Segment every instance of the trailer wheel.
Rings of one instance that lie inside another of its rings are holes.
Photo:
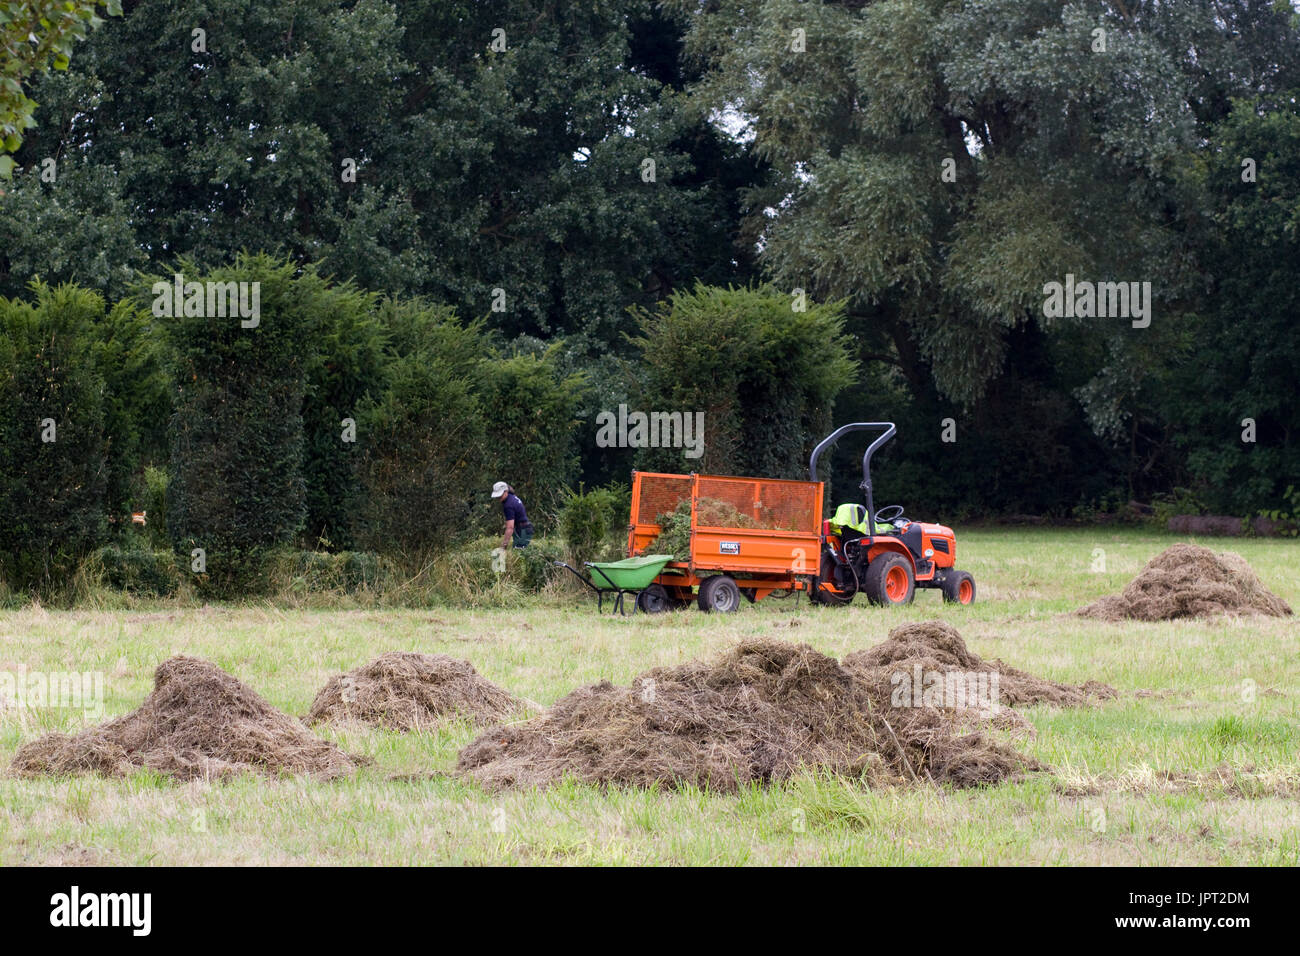
[[[741,592],[735,581],[729,575],[716,575],[706,579],[700,584],[698,599],[699,608],[704,611],[728,613],[738,610],[741,598]]]
[[[955,570],[948,573],[945,577],[941,587],[943,598],[946,603],[974,604],[976,596],[976,588],[972,575],[968,572]]]
[[[915,593],[915,581],[911,566],[907,560],[897,553],[887,552],[869,563],[864,576],[864,589],[870,602],[874,604],[886,606],[911,604]]]
[[[673,608],[674,603],[664,586],[657,584],[652,584],[638,593],[636,597],[636,608],[644,613],[651,614],[667,612]]]

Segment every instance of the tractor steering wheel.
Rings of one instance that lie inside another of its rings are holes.
[[[891,505],[879,509],[874,516],[874,520],[879,523],[893,523],[901,518],[904,513],[904,506],[900,505]]]

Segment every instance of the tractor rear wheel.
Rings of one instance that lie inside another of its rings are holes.
[[[841,591],[837,586],[835,581],[836,559],[829,549],[824,547],[821,556],[819,572],[815,577],[809,577],[810,590],[809,597],[813,603],[832,606],[841,606],[851,603],[857,589],[856,585],[850,590]]]
[[[715,575],[704,580],[700,585],[698,599],[699,608],[704,611],[728,613],[738,610],[741,599],[741,590],[733,579],[727,575]]]
[[[976,593],[975,583],[972,576],[969,572],[953,570],[946,575],[941,586],[943,598],[946,603],[971,604],[975,603]]]
[[[888,551],[869,563],[864,578],[864,589],[870,602],[874,604],[886,606],[911,604],[915,593],[915,578],[910,564],[903,556]]]

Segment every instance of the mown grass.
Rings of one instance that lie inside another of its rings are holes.
[[[449,775],[475,729],[460,721],[433,733],[404,736],[376,730],[323,731],[347,748],[376,758],[353,779],[333,783],[243,777],[225,785],[177,784],[145,773],[123,781],[91,777],[29,781],[0,776],[0,863],[207,864],[517,863],[522,864],[1300,864],[1300,628],[1296,618],[1118,625],[1072,618],[1063,613],[1119,588],[1173,538],[1132,530],[976,530],[960,533],[960,564],[976,574],[980,601],[974,608],[945,608],[935,592],[922,592],[909,610],[814,608],[804,603],[769,601],[722,619],[692,611],[650,618],[603,619],[579,599],[497,610],[310,610],[260,606],[186,608],[163,603],[133,611],[24,609],[0,613],[0,671],[103,670],[107,717],[130,711],[149,692],[154,666],[182,652],[210,658],[290,713],[303,714],[327,677],[396,648],[468,658],[487,678],[546,705],[580,685],[605,678],[623,683],[645,669],[717,652],[743,636],[760,634],[802,641],[836,657],[878,642],[900,621],[940,617],[955,623],[974,651],[1044,676],[1076,682],[1095,677],[1120,689],[1120,699],[1086,710],[1027,709],[1037,734],[1017,744],[1053,769],[1020,782],[970,792],[917,787],[869,789],[852,780],[807,776],[784,786],[721,797],[699,792],[611,792],[569,783],[549,790],[490,794]],[[1205,543],[1242,552],[1273,591],[1300,608],[1294,542],[1248,539]],[[37,733],[84,726],[80,712],[0,710],[0,765]],[[1104,550],[1105,571],[1093,571],[1097,548]]]

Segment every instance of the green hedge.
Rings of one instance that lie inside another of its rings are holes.
[[[175,316],[165,320],[175,389],[175,408],[170,427],[171,475],[167,499],[167,524],[175,547],[182,556],[203,548],[208,568],[197,580],[202,593],[229,597],[257,589],[254,570],[264,549],[293,542],[306,521],[303,409],[308,364],[318,326],[319,308],[328,283],[310,270],[296,276],[294,267],[263,256],[240,256],[233,267],[205,273],[184,260],[177,269],[187,281],[259,283],[261,313],[256,327],[246,327],[239,317]]]
[[[97,294],[69,286],[54,287],[33,283],[34,302],[0,299],[0,574],[13,590],[56,588],[91,549],[103,539],[106,527],[105,500],[110,446],[105,431],[104,384],[94,356],[95,322],[104,315],[104,302]]]

